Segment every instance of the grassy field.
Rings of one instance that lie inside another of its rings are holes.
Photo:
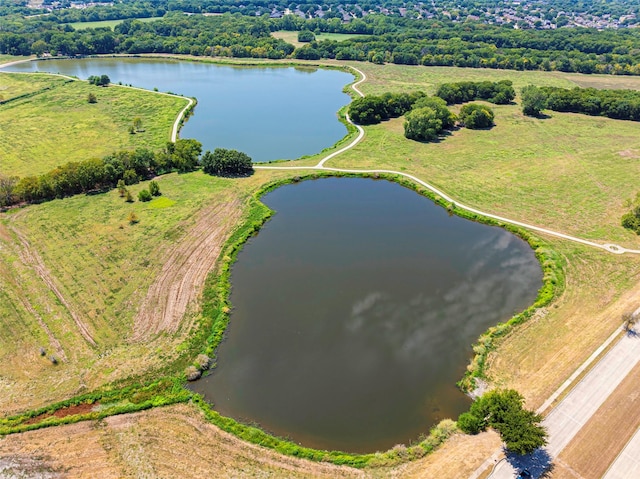
[[[33,96],[0,105],[0,128],[3,140],[0,144],[0,173],[21,176],[43,173],[63,163],[103,156],[119,149],[141,147],[160,148],[169,140],[173,124],[178,113],[186,103],[185,99],[127,88],[114,85],[106,88],[96,87],[80,81],[67,82],[63,78],[41,74],[18,74],[0,73],[0,88],[12,93],[38,90],[46,86],[55,87]],[[141,118],[144,132],[132,135],[127,131],[136,117]],[[93,92],[97,98],[97,103],[89,104],[86,97]]]
[[[30,57],[18,56],[14,56],[10,55],[0,54],[0,65],[16,61],[23,60],[28,58]]]
[[[366,94],[379,94],[390,91],[397,92],[421,90],[433,95],[439,84],[449,82],[490,80],[488,81],[511,80],[517,91],[524,86],[531,84],[569,88],[577,86],[600,88],[611,88],[640,89],[640,77],[627,77],[608,75],[591,75],[557,72],[527,71],[480,69],[449,67],[433,67],[390,65],[377,65],[367,62],[343,62],[357,68],[364,72],[368,78],[366,82],[362,84],[360,89]]]
[[[215,179],[199,173],[160,177],[161,198],[148,203],[125,204],[115,191],[95,196],[78,196],[0,214],[0,362],[0,411],[5,414],[46,404],[108,383],[142,375],[152,375],[180,356],[189,326],[136,343],[128,342],[138,309],[147,291],[176,252],[187,257],[196,250],[179,250],[200,226],[240,221],[246,214],[250,193],[272,179],[293,176],[296,172],[260,171],[248,179]],[[578,115],[553,113],[546,120],[523,117],[518,105],[495,106],[496,126],[486,131],[457,130],[438,143],[424,144],[404,139],[401,118],[366,128],[366,138],[355,148],[330,161],[326,166],[393,169],[415,174],[469,206],[586,238],[640,248],[640,239],[618,225],[626,203],[639,189],[635,180],[640,169],[640,124]],[[616,255],[555,239],[544,239],[566,262],[566,290],[553,304],[503,340],[489,359],[488,373],[494,384],[517,388],[535,408],[620,324],[622,313],[635,308],[640,289],[640,256]],[[212,463],[221,471],[290,476],[301,474],[297,462],[222,435],[183,406],[109,419],[100,424],[68,426],[10,437],[1,441],[4,451],[29,451],[34,445],[88,440],[87,450],[105,458],[101,463],[111,475],[180,475],[184,459],[165,460],[170,451],[183,451],[181,443],[201,452],[188,458],[194,471],[213,460],[211,455],[231,441],[237,449],[227,459]],[[561,86],[640,87],[640,78],[587,76],[555,73],[387,66],[353,64],[367,74],[363,92],[433,90],[442,81],[511,79],[517,88],[530,83]],[[360,477],[466,477],[499,445],[495,434],[470,438],[458,436],[433,455],[397,469],[366,470]],[[85,323],[99,346],[91,347],[79,333],[72,312]],[[43,280],[42,265],[68,303],[66,307]],[[41,345],[64,360],[56,367],[37,353]],[[60,454],[60,464],[83,468],[86,461],[73,459],[69,453]],[[185,325],[198,324],[198,306],[194,304],[185,317]],[[306,476],[339,475],[336,469],[307,469]],[[133,210],[141,222],[131,226],[125,219]],[[191,436],[206,430],[206,447]],[[315,164],[320,155],[287,165]],[[224,204],[233,205],[220,216],[210,214]],[[75,82],[56,87],[51,94],[61,89],[87,85]],[[77,108],[82,109],[87,89],[78,94]],[[15,129],[15,142],[24,141],[24,130]],[[232,231],[228,228],[214,241],[223,242]],[[144,185],[131,187],[134,197]],[[124,454],[134,443],[134,453]]]
[[[4,73],[0,73],[0,101],[6,102],[22,95],[29,94],[59,87],[68,81],[61,77],[49,75],[28,75]]]
[[[298,36],[298,31],[285,31],[277,31],[272,33],[273,37],[284,40],[284,41],[293,45],[299,47],[306,44],[297,40]],[[343,41],[360,36],[360,34],[351,34],[329,33],[322,33],[316,35],[316,41],[321,42],[319,41],[330,40],[339,42]]]
[[[177,345],[186,337],[189,328],[185,326],[172,335],[159,335],[142,342],[131,343],[128,339],[133,331],[133,321],[144,296],[166,261],[202,223],[203,219],[210,221],[204,225],[212,232],[226,221],[226,215],[207,216],[207,211],[224,204],[233,204],[239,215],[245,213],[248,194],[259,185],[283,174],[264,172],[242,180],[221,179],[198,173],[184,175],[170,174],[158,179],[163,196],[148,203],[126,204],[115,190],[102,195],[78,196],[37,205],[9,214],[0,214],[0,316],[3,326],[0,336],[0,361],[4,366],[0,378],[0,410],[3,414],[38,406],[95,388],[105,383],[157,369],[180,354]],[[17,234],[22,234],[41,258],[49,275],[69,305],[63,305],[50,290]],[[79,334],[72,313],[85,323],[97,346],[93,347]],[[62,360],[56,367],[38,353],[40,346]],[[221,245],[234,228],[229,224],[214,241]],[[127,217],[132,210],[141,221],[134,225],[128,224]],[[134,197],[146,184],[129,187]]]
[[[79,22],[67,24],[77,30],[83,30],[93,28],[108,28],[112,30],[117,25],[123,22],[125,19],[121,19],[117,20],[109,20],[89,22]],[[136,18],[130,19],[145,23],[155,21],[160,19],[163,17],[150,17],[148,18]]]

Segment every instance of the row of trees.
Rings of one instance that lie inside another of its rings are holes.
[[[374,14],[345,23],[335,18],[327,19],[319,18],[304,20],[290,14],[278,19],[227,14],[213,17],[170,12],[157,21],[146,23],[129,19],[111,30],[106,28],[75,31],[55,16],[45,16],[27,19],[15,17],[0,20],[0,53],[22,55],[50,53],[66,55],[112,53],[170,53],[212,56],[283,58],[291,55],[306,59],[329,58],[417,65],[443,65],[531,70],[554,70],[593,73],[640,74],[640,32],[633,30],[599,32],[591,29],[529,30],[525,31],[473,22],[458,23],[432,20],[419,20]],[[314,32],[318,39],[318,33],[330,32],[367,34],[340,42],[332,41],[313,41],[295,51],[293,46],[269,35],[274,31],[284,29]]]
[[[579,88],[567,89],[555,87],[538,87],[530,85],[522,89],[522,104],[524,114],[532,116],[538,116],[543,108],[560,112],[570,112],[598,116],[604,116],[615,119],[640,121],[640,92],[633,90],[602,90],[591,88]]]
[[[67,163],[39,176],[28,176],[23,178],[0,176],[0,208],[24,202],[40,202],[87,192],[108,190],[116,187],[121,188],[158,175],[174,171],[183,172],[193,171],[202,165],[207,173],[222,176],[240,176],[250,174],[253,170],[251,160],[246,154],[230,150],[216,149],[213,154],[206,151],[201,160],[202,144],[195,139],[180,139],[173,143],[168,143],[164,149],[155,153],[147,149],[123,150],[105,157]],[[150,196],[155,193],[150,190]]]
[[[412,109],[416,101],[426,96],[424,92],[414,92],[412,93],[386,93],[380,96],[372,95],[355,99],[349,106],[348,112],[350,119],[356,123],[363,125],[377,124],[384,120],[400,117]]]
[[[445,101],[437,96],[420,98],[414,105],[413,109],[405,115],[404,132],[406,138],[419,141],[434,141],[446,130],[452,129],[456,124],[471,129],[479,129],[490,128],[494,123],[494,112],[485,105],[470,103],[463,106],[457,116],[448,109]]]
[[[485,100],[497,104],[509,104],[515,97],[515,91],[510,80],[502,80],[497,82],[486,81],[474,82],[468,81],[464,82],[446,83],[439,86],[435,94],[447,102],[447,104],[457,104],[477,100]]]

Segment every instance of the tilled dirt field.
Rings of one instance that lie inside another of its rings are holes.
[[[140,341],[164,332],[175,333],[179,326],[189,328],[189,325],[181,324],[190,303],[194,301],[201,292],[207,275],[213,268],[224,242],[243,211],[240,201],[236,200],[215,205],[202,211],[189,233],[183,240],[167,249],[163,254],[167,259],[161,271],[149,289],[135,319],[134,330],[131,340]]]

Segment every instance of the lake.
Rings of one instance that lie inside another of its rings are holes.
[[[337,111],[351,100],[343,91],[344,86],[353,81],[353,75],[336,70],[290,67],[245,67],[160,59],[124,58],[101,58],[76,60],[49,60],[17,64],[2,70],[19,72],[42,71],[63,74],[85,79],[92,75],[108,75],[113,83],[120,82],[151,90],[155,88],[197,98],[198,104],[192,116],[180,131],[181,138],[194,138],[203,143],[203,150],[212,150],[217,147],[237,149],[246,153],[255,161],[260,162],[282,159],[293,159],[317,153],[339,141],[346,135],[347,129],[337,118]]]
[[[264,196],[263,201],[277,212],[256,237],[249,239],[232,269],[231,320],[226,336],[218,351],[218,365],[211,375],[191,385],[213,403],[219,412],[247,423],[256,423],[268,431],[314,448],[356,452],[372,452],[416,440],[442,418],[456,418],[471,402],[454,384],[462,377],[472,353],[471,346],[483,331],[531,305],[542,283],[541,267],[528,244],[508,231],[455,217],[416,193],[391,182],[349,178],[332,178],[284,186]]]

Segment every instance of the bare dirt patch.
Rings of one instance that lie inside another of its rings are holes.
[[[640,364],[638,364],[611,395],[562,452],[559,457],[564,467],[586,479],[597,479],[601,477],[640,426],[640,393],[637,388],[640,380]]]
[[[140,341],[164,332],[176,333],[189,306],[201,293],[206,277],[214,266],[225,240],[241,215],[244,208],[239,200],[218,204],[204,210],[197,219],[195,225],[188,233],[185,238],[173,246],[165,255],[167,259],[158,276],[149,289],[146,296],[139,309],[134,324],[134,330],[131,340]]]
[[[47,414],[43,414],[33,417],[23,423],[26,424],[34,424],[38,423],[47,418],[52,417],[62,418],[67,416],[85,414],[93,411],[98,404],[99,403],[90,404],[82,403],[84,404],[75,405],[63,408],[57,410],[52,413]]]
[[[621,157],[631,159],[635,159],[640,158],[640,152],[636,150],[632,149],[626,149],[628,150],[623,150],[618,152],[618,153]]]

